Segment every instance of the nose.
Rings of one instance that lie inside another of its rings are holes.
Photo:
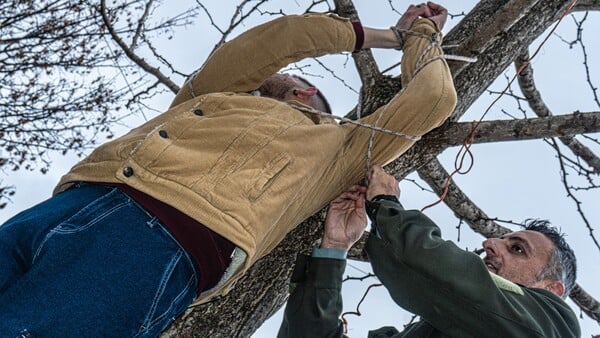
[[[482,242],[483,247],[487,255],[494,256],[498,256],[499,252],[497,242],[501,240],[502,239],[496,238],[490,238]]]

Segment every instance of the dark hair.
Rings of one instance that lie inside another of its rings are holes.
[[[562,281],[565,287],[565,291],[562,298],[566,298],[574,287],[576,280],[576,273],[577,267],[575,254],[564,238],[564,234],[558,229],[550,224],[548,220],[533,220],[529,219],[525,221],[524,229],[539,232],[543,234],[553,242],[554,246],[547,263],[540,273],[536,276],[538,280],[551,279]]]
[[[320,109],[329,114],[333,114],[329,103],[326,98],[319,89],[317,92],[317,96],[321,103],[322,107],[320,107]],[[297,75],[292,75],[299,80],[308,87],[313,87],[317,88],[313,84],[306,79],[302,77]]]

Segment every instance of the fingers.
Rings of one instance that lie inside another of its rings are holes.
[[[446,8],[436,3],[432,2],[428,2],[415,5],[410,5],[402,16],[399,20],[396,25],[399,29],[410,29],[414,21],[419,17],[428,18],[436,24],[440,30],[441,30],[445,23],[448,14]]]
[[[433,15],[443,14],[447,14],[447,9],[440,5],[433,2],[427,2],[427,7],[431,10]]]
[[[348,190],[348,191],[353,192],[362,192],[362,193],[366,192],[367,188],[366,186],[360,185],[352,185]]]
[[[330,205],[337,205],[351,201],[358,203],[357,206],[359,207],[365,203],[367,187],[358,185],[354,185],[347,191],[346,191],[339,195],[338,197],[331,201]]]
[[[432,2],[428,2],[427,7],[431,9],[432,15],[426,18],[428,18],[436,24],[439,30],[441,30],[445,24],[448,14],[447,9],[440,5]]]
[[[372,200],[375,196],[382,195],[390,195],[395,196],[399,198],[400,192],[397,180],[393,176],[386,173],[381,166],[377,165],[371,168],[369,172],[369,186],[367,190],[366,195],[367,200]]]
[[[365,195],[361,193],[356,191],[357,192],[353,192],[347,191],[348,192],[343,192],[338,198],[338,199],[345,200],[354,200],[354,201],[359,199],[361,195]]]
[[[428,6],[427,5],[423,5],[423,14],[421,14],[419,15],[426,18],[429,17],[433,15],[432,13],[432,9]]]
[[[428,14],[431,15],[431,9],[424,3],[422,4],[414,5],[410,5],[405,12],[401,17],[396,24],[397,28],[406,30],[410,28],[415,20],[420,16],[424,16]]]
[[[410,5],[407,10],[405,14],[408,14],[413,17],[416,18],[419,16],[423,16],[426,14],[431,12],[431,10],[427,5],[426,3],[420,3],[422,4],[414,5]]]

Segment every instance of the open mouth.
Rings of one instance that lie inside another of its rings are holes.
[[[486,259],[485,261],[484,259],[484,263],[488,270],[491,272],[497,273],[497,268],[491,261]]]

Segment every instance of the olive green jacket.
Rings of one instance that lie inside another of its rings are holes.
[[[369,333],[369,338],[397,337],[520,337],[558,338],[581,337],[577,319],[570,307],[560,298],[547,290],[522,287],[489,272],[480,257],[457,247],[453,242],[442,240],[440,229],[420,211],[404,210],[399,203],[391,201],[381,201],[374,222],[378,235],[370,234],[366,247],[374,272],[385,286],[395,302],[403,308],[421,317],[420,321],[407,327],[402,333],[389,326]],[[282,338],[303,337],[342,337],[342,327],[339,317],[342,310],[341,287],[345,260],[300,256],[292,278],[293,288],[285,312],[284,319],[278,337]]]
[[[321,208],[350,185],[355,183],[362,177],[370,130],[305,113],[285,102],[248,94],[259,87],[265,79],[288,64],[305,58],[354,50],[356,38],[351,22],[338,16],[314,15],[289,15],[253,28],[220,47],[184,85],[167,111],[117,139],[99,147],[62,178],[54,192],[60,192],[77,181],[121,183],[145,193],[174,207],[233,242],[245,255],[238,269],[229,272],[217,287],[200,295],[196,303],[208,300],[211,296],[227,292],[235,281],[257,260],[271,251],[291,229]],[[454,109],[456,96],[449,70],[445,61],[438,59],[429,63],[415,74],[418,65],[443,52],[439,46],[426,51],[431,42],[427,39],[409,36],[405,45],[403,73],[414,75],[413,79],[405,77],[404,92],[371,116],[364,118],[363,122],[374,124],[380,114],[379,126],[413,135],[421,135],[440,125]],[[378,133],[374,142],[373,163],[388,163],[407,150],[415,142],[399,137]],[[430,36],[436,28],[427,20],[418,20],[414,29]]]

